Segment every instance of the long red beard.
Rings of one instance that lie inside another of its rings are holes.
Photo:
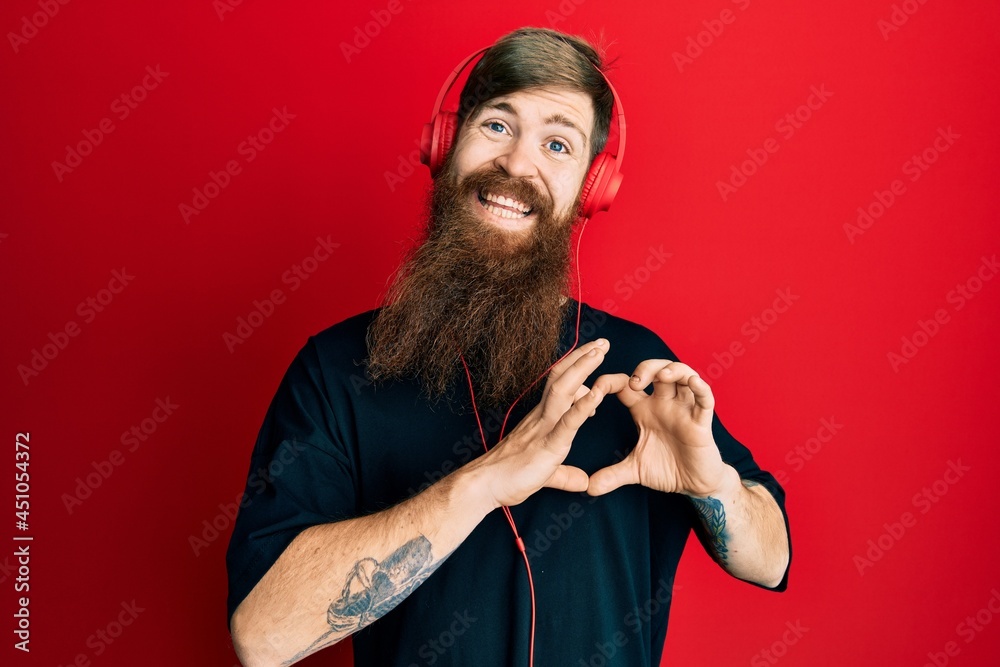
[[[418,377],[430,397],[443,396],[461,372],[461,357],[468,363],[476,385],[476,398],[483,406],[506,406],[543,373],[556,357],[562,325],[568,305],[564,296],[568,287],[570,237],[576,206],[567,215],[555,216],[551,200],[541,195],[529,181],[510,178],[495,170],[474,172],[458,183],[450,161],[434,183],[427,237],[403,262],[389,291],[386,302],[368,331],[369,371],[375,381]],[[484,222],[473,207],[479,206],[473,192],[504,192],[532,207],[538,217],[535,226],[523,234],[511,233]]]

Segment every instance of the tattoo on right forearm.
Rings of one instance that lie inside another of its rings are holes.
[[[708,537],[709,543],[718,559],[722,562],[728,561],[728,553],[725,509],[723,503],[714,497],[709,496],[705,498],[690,497],[701,519]]]
[[[290,665],[316,650],[362,628],[380,618],[396,606],[433,573],[444,559],[432,564],[431,543],[422,535],[406,543],[381,562],[371,557],[362,558],[356,562],[348,575],[340,597],[332,602],[327,611],[327,622],[330,628],[307,648],[285,663]]]

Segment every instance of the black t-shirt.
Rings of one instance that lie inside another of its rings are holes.
[[[449,398],[430,403],[415,380],[373,385],[364,374],[365,335],[375,311],[352,317],[310,338],[290,366],[268,410],[253,451],[245,495],[227,553],[230,615],[298,534],[310,526],[369,514],[396,505],[483,452],[466,385],[458,382]],[[674,573],[689,533],[698,520],[688,498],[629,485],[599,498],[544,488],[511,510],[531,561],[537,608],[535,664],[548,667],[598,664],[635,666],[658,664],[665,638]],[[355,661],[360,666],[468,665],[504,667],[527,663],[531,603],[524,563],[502,512],[491,512],[436,572],[394,610],[353,636]],[[604,373],[632,372],[641,360],[677,357],[650,330],[582,304],[579,344],[604,336],[611,344],[603,363],[587,383]],[[592,473],[623,458],[635,444],[637,432],[628,410],[611,396],[579,430],[566,463]],[[716,416],[712,432],[725,460],[744,478],[764,483],[784,511],[784,492],[770,474],[759,469],[748,450],[725,430]],[[502,415],[491,411],[480,413],[490,446],[496,443]],[[539,391],[525,397],[511,415],[508,431],[538,402]],[[573,343],[577,303],[572,302],[563,332],[562,351]],[[330,573],[341,583],[347,573]],[[787,574],[776,590],[785,589]]]

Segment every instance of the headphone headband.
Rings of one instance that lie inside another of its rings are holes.
[[[485,53],[490,47],[484,47],[474,52],[467,57],[452,71],[438,95],[431,118],[431,123],[440,112],[445,98],[457,79],[468,64],[478,56]]]

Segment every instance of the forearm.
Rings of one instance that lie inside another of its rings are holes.
[[[230,624],[235,648],[246,667],[288,665],[345,637],[385,615],[421,584],[494,508],[518,504],[544,486],[574,492],[587,490],[587,475],[580,469],[563,465],[577,431],[600,403],[606,392],[596,386],[588,392],[582,383],[598,368],[609,345],[604,338],[578,347],[551,368],[541,400],[500,443],[421,493],[391,509],[355,519],[312,527],[299,534],[235,611]]]
[[[415,589],[451,554],[494,506],[486,501],[474,466],[455,472],[416,496],[388,510],[350,520],[311,527],[298,535],[236,610],[231,623],[234,646],[244,665],[287,665],[340,640],[385,615]]]
[[[690,497],[697,510],[702,524],[705,545],[715,560],[733,576],[771,588],[780,583],[789,560],[789,548],[784,519],[777,503],[765,487],[749,480],[741,480],[735,469],[727,466],[726,481],[717,492],[706,497]]]

